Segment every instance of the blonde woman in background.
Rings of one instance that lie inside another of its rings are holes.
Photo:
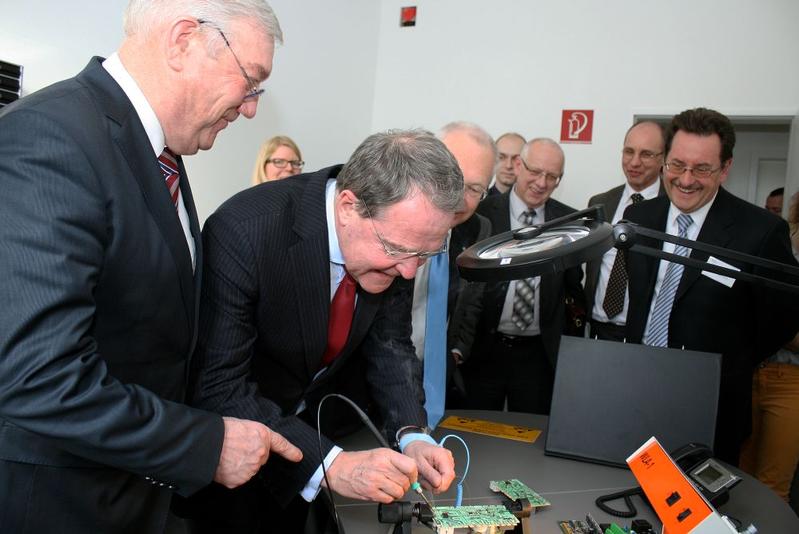
[[[275,136],[264,142],[259,151],[255,164],[252,177],[252,184],[256,185],[268,181],[276,180],[299,174],[304,166],[300,150],[294,141],[286,136]]]

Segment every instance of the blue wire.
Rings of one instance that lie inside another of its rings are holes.
[[[463,492],[463,483],[468,473],[470,462],[470,456],[469,449],[465,441],[461,437],[451,434],[443,437],[438,445],[443,447],[444,442],[449,438],[454,438],[461,442],[464,447],[466,454],[466,465],[462,476],[456,487],[456,492],[455,507],[460,507],[462,502]]]

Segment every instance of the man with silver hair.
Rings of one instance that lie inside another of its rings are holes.
[[[509,411],[549,414],[549,410],[560,337],[565,327],[565,301],[568,296],[581,304],[584,298],[581,285],[582,269],[576,266],[561,273],[544,274],[539,277],[486,284],[482,292],[480,317],[471,354],[464,352],[465,362],[462,367],[467,393],[467,406],[476,409],[502,410],[506,403]],[[512,189],[505,193],[491,196],[480,204],[477,212],[490,219],[494,235],[565,216],[576,211],[550,197],[563,178],[565,157],[559,144],[550,138],[536,138],[525,144],[514,164],[518,177]]]
[[[428,436],[421,368],[410,341],[410,280],[426,259],[441,252],[463,195],[463,179],[457,163],[442,143],[427,131],[411,130],[380,133],[370,136],[356,149],[347,164],[245,190],[228,200],[207,220],[203,232],[205,259],[195,394],[196,405],[228,416],[253,418],[279,431],[304,451],[299,465],[271,458],[258,478],[232,491],[215,484],[198,493],[191,504],[193,532],[301,532],[309,505],[322,486],[346,497],[387,503],[402,497],[415,480],[436,492],[446,491],[455,475],[452,455]],[[320,400],[329,393],[345,394],[364,407],[377,407],[387,439],[397,443],[404,455],[386,448],[355,452],[343,451],[333,443],[355,419],[350,407],[333,398],[319,411]],[[316,435],[317,416],[321,422],[321,438]]]
[[[464,183],[462,208],[456,213],[448,239],[448,251],[431,259],[417,271],[414,283],[412,337],[418,358],[424,361],[426,400],[428,418],[433,417],[432,426],[441,416],[446,403],[456,399],[447,399],[447,377],[456,376],[455,384],[461,384],[454,364],[460,361],[463,345],[470,346],[473,339],[476,316],[469,312],[472,308],[461,296],[467,283],[461,279],[455,261],[458,255],[473,244],[490,236],[492,227],[486,218],[475,213],[478,204],[485,198],[497,158],[497,151],[492,137],[479,125],[463,121],[447,123],[437,135],[455,158],[463,174]],[[428,324],[434,329],[437,323],[445,327],[428,335]],[[456,307],[465,312],[455,317]]]
[[[0,200],[0,299],[4,305],[0,314],[0,525],[3,532],[163,532],[173,491],[187,496],[214,480],[228,487],[240,486],[255,474],[272,451],[297,462],[301,451],[259,422],[240,420],[185,406],[190,359],[196,342],[203,253],[197,216],[182,157],[212,146],[217,134],[240,115],[255,116],[261,84],[271,71],[274,45],[281,40],[280,26],[271,9],[263,0],[131,1],[125,17],[126,36],[117,52],[107,59],[93,58],[79,75],[27,96],[0,111],[0,187],[15,193]]]

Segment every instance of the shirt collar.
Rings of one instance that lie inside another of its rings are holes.
[[[532,211],[536,213],[535,218],[541,218],[540,216],[543,205],[536,208],[529,208],[523,200],[517,194],[514,186],[509,194],[510,206],[510,214],[513,220],[519,221],[522,214],[528,211]]]
[[[137,83],[124,66],[117,52],[115,52],[101,64],[113,79],[117,82],[132,104],[144,128],[149,141],[156,157],[160,156],[165,146],[165,138],[162,127],[153,109]]]
[[[695,211],[688,214],[692,218],[693,222],[692,226],[697,229],[701,228],[707,216],[709,211],[713,204],[718,193],[718,191],[711,201]],[[676,227],[676,219],[682,213],[672,202],[670,205],[667,222],[671,227]]]
[[[337,182],[336,179],[329,179],[326,184],[325,195],[325,202],[329,251],[329,261],[344,267],[345,263],[336,232],[335,217],[335,210],[336,186]]]
[[[654,198],[658,195],[660,187],[660,178],[652,184],[641,191],[637,191],[632,188],[629,183],[626,183],[623,193],[622,197],[622,201],[626,201],[630,199],[631,195],[635,193],[640,193],[646,201]]]

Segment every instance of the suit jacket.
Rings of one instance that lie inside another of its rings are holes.
[[[389,436],[403,425],[425,426],[420,362],[416,357],[410,339],[410,315],[412,294],[408,283],[398,280],[382,294],[371,294],[358,288],[356,308],[348,341],[341,354],[323,374],[315,379],[326,346],[330,296],[330,271],[327,222],[325,212],[325,186],[328,179],[335,178],[341,166],[265,184],[241,192],[222,205],[207,221],[203,231],[206,263],[197,358],[199,368],[195,398],[199,406],[227,415],[258,420],[278,431],[304,451],[303,462],[295,465],[272,456],[261,473],[269,491],[284,504],[300,491],[321,462],[316,429],[293,415],[302,402],[315,423],[318,400],[329,392],[364,393],[367,387],[383,416]],[[323,455],[329,451],[333,442],[322,436]],[[336,407],[325,404],[322,420]]]
[[[795,296],[736,280],[732,288],[701,275],[698,269],[686,267],[680,282],[669,321],[668,347],[722,353],[722,379],[719,409],[719,430],[725,442],[717,445],[723,447],[728,443],[740,442],[750,431],[751,375],[754,366],[772,354],[799,330],[799,311]],[[786,221],[731,194],[721,187],[698,235],[698,241],[796,266],[791,252]],[[660,260],[631,251],[628,256],[630,302],[626,328],[628,342],[641,343],[646,327]],[[670,204],[668,197],[660,197],[627,207],[624,218],[649,228],[664,232]],[[748,272],[763,274],[762,270],[723,257],[726,262]],[[708,253],[693,250],[690,257],[707,261]],[[641,243],[661,249],[661,242],[644,238]]]
[[[450,350],[456,348],[463,351],[465,347],[470,347],[474,339],[477,320],[479,316],[474,305],[469,301],[479,297],[475,292],[469,293],[465,291],[466,287],[472,283],[461,278],[456,262],[458,255],[476,243],[491,236],[491,224],[489,220],[481,215],[474,213],[470,218],[453,228],[449,249],[449,262],[448,327],[448,346]]]
[[[131,479],[110,504],[102,500],[70,518],[55,515],[49,518],[60,530],[77,531],[88,525],[113,527],[115,509],[130,515],[148,497],[137,485],[151,486],[143,477],[155,478],[187,495],[208,483],[216,470],[223,437],[222,418],[183,406],[189,358],[196,340],[201,249],[197,240],[198,270],[193,274],[186,240],[145,131],[129,100],[101,65],[102,58],[94,58],[77,77],[56,84],[6,107],[0,114],[0,186],[5,191],[0,212],[0,377],[0,460],[66,468],[60,480],[40,479],[42,500],[49,485],[61,484],[88,468],[99,470],[92,483],[77,490],[89,503],[94,493],[101,494]],[[179,158],[182,191],[194,237],[201,235],[185,170]],[[166,517],[165,506],[141,513]],[[164,494],[163,503],[168,503],[169,491],[147,489]],[[38,497],[35,487],[30,497],[34,504]],[[34,509],[48,511],[46,502]]]
[[[621,201],[621,197],[625,189],[625,185],[620,185],[605,192],[593,196],[589,199],[588,208],[602,203],[605,222],[611,223]],[[598,281],[602,263],[602,256],[586,263],[585,294],[587,320],[591,318]],[[665,192],[662,184],[659,188],[658,196],[665,196]]]
[[[539,290],[540,308],[539,321],[542,339],[547,356],[554,369],[556,362],[560,339],[566,323],[565,300],[567,296],[573,297],[579,306],[583,304],[582,277],[582,267],[575,267],[560,273],[542,275]],[[472,351],[473,356],[464,353],[465,358],[490,357],[489,344],[498,327],[509,283],[505,282],[485,283],[482,293],[480,317],[476,331],[477,335]],[[491,221],[493,235],[510,231],[510,194],[514,194],[512,189],[506,193],[486,198],[478,207],[478,212]],[[547,221],[573,213],[574,209],[551,198],[544,204],[544,216]]]

